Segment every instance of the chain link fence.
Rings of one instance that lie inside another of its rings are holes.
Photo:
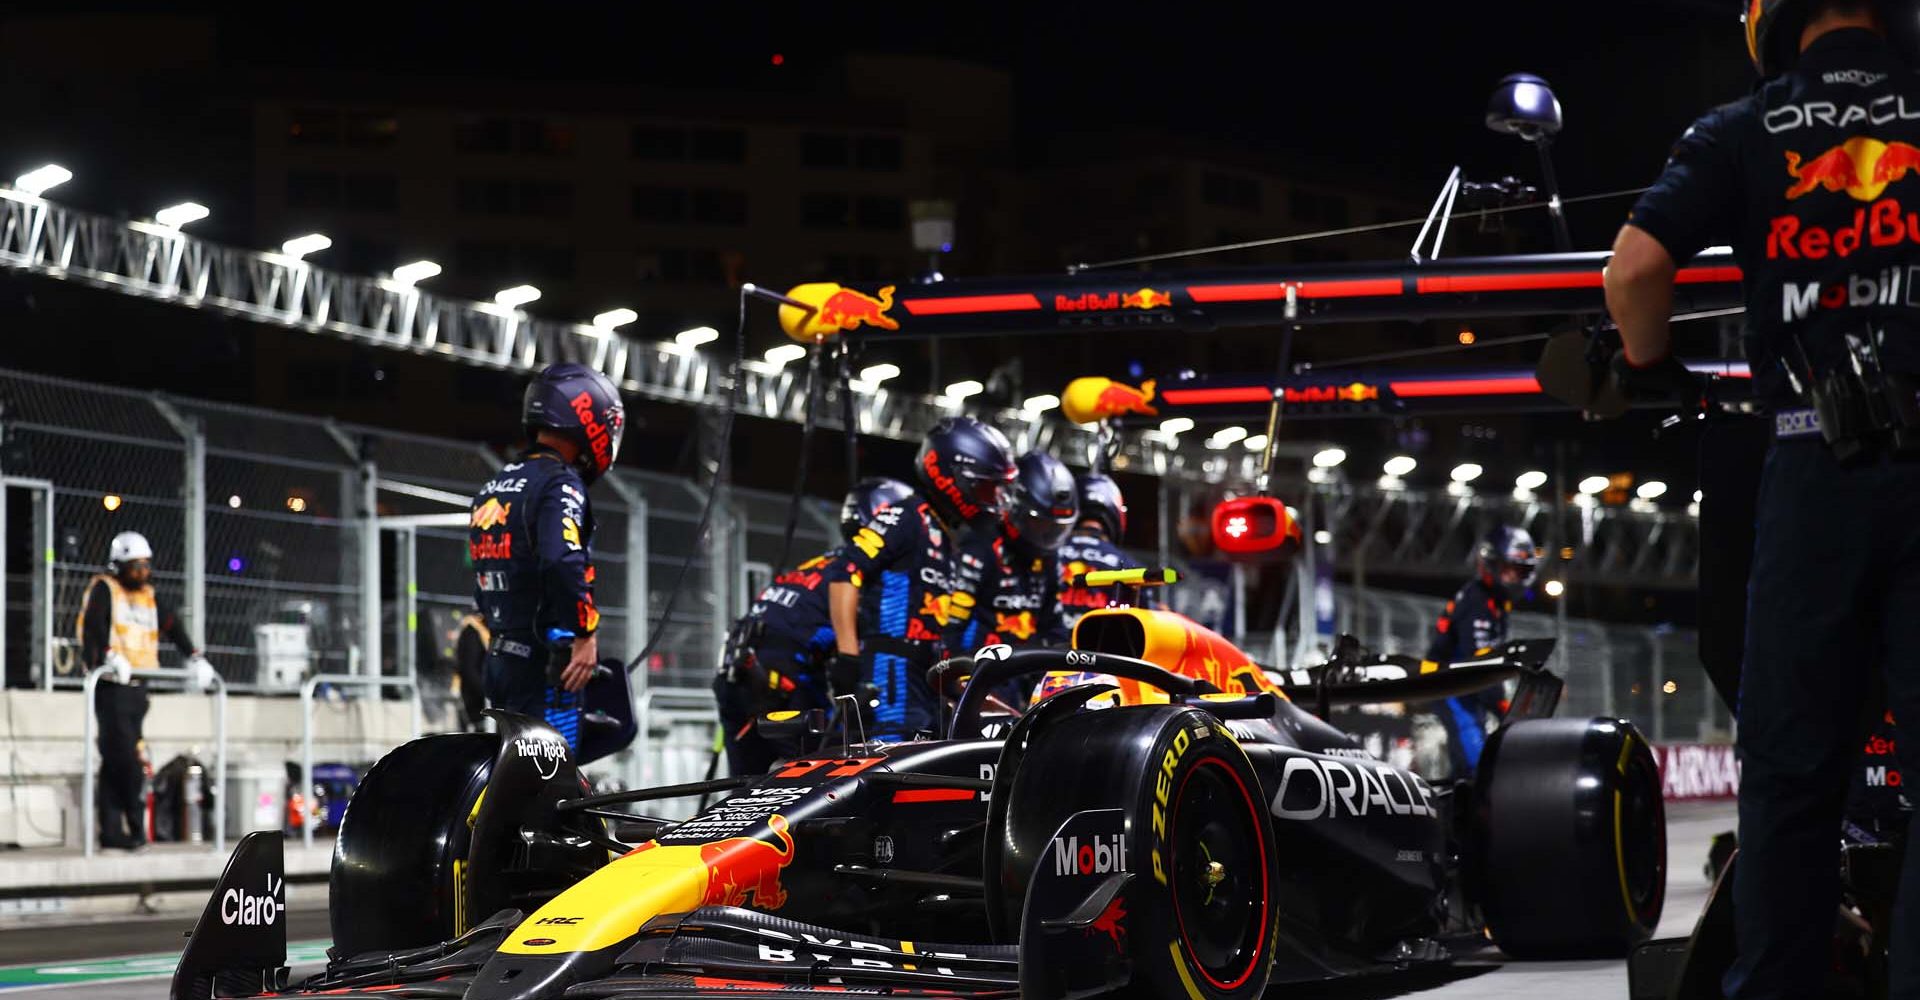
[[[1605,623],[1569,618],[1564,639],[1547,665],[1567,682],[1560,711],[1569,716],[1612,716],[1630,719],[1654,742],[1731,742],[1732,716],[1714,691],[1698,658],[1698,636],[1694,630],[1666,625],[1645,626]],[[1338,630],[1356,635],[1365,646],[1378,652],[1424,655],[1433,635],[1433,625],[1446,599],[1427,595],[1368,590],[1361,594],[1345,586],[1336,587],[1336,605],[1342,609]],[[1558,637],[1561,627],[1555,616],[1517,611],[1509,623],[1513,638]]]
[[[36,586],[38,499],[10,490],[5,529],[9,553],[4,658],[8,686],[71,686],[81,679],[75,625],[87,583],[106,568],[109,542],[119,531],[138,531],[154,545],[156,590],[164,604],[182,609],[189,630],[236,692],[291,692],[313,672],[418,675],[433,720],[450,726],[452,660],[459,619],[474,606],[466,524],[467,497],[506,460],[480,446],[258,409],[156,395],[0,369],[0,477],[49,484],[52,503],[51,597]],[[640,683],[673,688],[706,688],[729,622],[743,611],[781,554],[789,500],[783,495],[729,488],[714,515],[714,541],[703,546],[695,535],[707,492],[685,478],[620,469],[591,489],[602,656],[631,659],[649,634],[660,633]],[[838,542],[836,509],[810,497],[800,503],[790,558],[803,558]],[[668,618],[668,602],[688,555],[694,558]],[[162,665],[177,665],[180,652],[166,648]],[[51,637],[42,625],[51,601]]]
[[[10,487],[4,661],[9,686],[42,685],[80,682],[74,627],[88,580],[104,570],[109,542],[118,531],[136,530],[152,541],[160,597],[186,612],[190,629],[235,691],[292,691],[311,672],[417,675],[432,725],[452,726],[451,663],[459,619],[473,606],[465,521],[467,498],[505,459],[471,443],[422,437],[257,409],[178,399],[0,369],[0,473],[12,483],[45,481],[52,508],[51,588],[32,585],[44,504],[26,502]],[[729,624],[783,558],[794,563],[838,543],[837,510],[816,498],[800,502],[788,546],[789,497],[735,488],[725,490],[706,543],[697,534],[706,491],[685,478],[621,469],[592,488],[602,656],[631,659],[649,634],[659,638],[637,683],[661,689],[705,689]],[[1555,665],[1568,681],[1566,711],[1630,717],[1656,740],[1726,740],[1731,724],[1698,664],[1691,630],[1571,621]],[[1440,598],[1340,587],[1340,626],[1381,652],[1423,653]],[[1515,636],[1560,634],[1550,616],[1522,613],[1514,617]],[[1204,586],[1203,573],[1174,597],[1232,602],[1227,585]],[[667,607],[689,556],[685,583]],[[163,664],[177,664],[178,651],[165,650]],[[1185,607],[1206,618],[1222,610]],[[1251,633],[1248,648],[1268,648]]]

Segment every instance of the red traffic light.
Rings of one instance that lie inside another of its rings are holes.
[[[1247,562],[1286,560],[1298,549],[1302,540],[1301,529],[1282,501],[1269,496],[1249,496],[1225,500],[1215,507],[1211,521],[1211,533],[1215,548],[1229,560]]]

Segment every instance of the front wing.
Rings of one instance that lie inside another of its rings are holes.
[[[993,998],[1015,996],[1019,977],[1018,948],[1008,945],[946,945],[852,935],[735,907],[715,906],[650,921],[607,975],[566,989],[568,1000],[696,998],[721,993],[731,996],[814,993]],[[461,998],[482,966],[525,916],[517,911],[504,911],[457,940],[409,952],[376,954],[335,960],[323,974],[272,995],[293,996]]]

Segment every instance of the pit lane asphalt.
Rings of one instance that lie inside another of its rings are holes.
[[[0,930],[0,1000],[128,1000],[165,997],[172,962],[197,912],[182,912],[152,917],[45,925],[13,923]],[[1496,951],[1464,959],[1451,969],[1308,987],[1292,986],[1283,991],[1290,1000],[1382,1000],[1407,997],[1440,1000],[1552,997],[1556,1000],[1625,1000],[1628,986],[1624,961],[1507,963]],[[1678,804],[1668,808],[1669,879],[1667,900],[1658,936],[1685,936],[1704,904],[1709,887],[1703,869],[1711,837],[1734,826],[1732,803]],[[317,955],[328,935],[325,910],[305,906],[289,910],[289,935],[298,955]],[[295,980],[321,970],[318,963],[294,965]]]

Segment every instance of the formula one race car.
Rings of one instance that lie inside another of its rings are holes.
[[[326,972],[292,987],[286,981],[279,834],[252,834],[238,846],[176,972],[172,996],[298,995],[572,999],[867,991],[913,996],[1070,998],[1110,992],[1201,1000],[1258,997],[1270,982],[1316,980],[1439,962],[1491,939],[1512,956],[1622,956],[1650,935],[1662,910],[1666,860],[1660,783],[1648,742],[1626,721],[1550,719],[1560,682],[1541,667],[1552,643],[1523,640],[1455,665],[1360,655],[1349,642],[1321,669],[1272,675],[1219,636],[1172,612],[1114,607],[1081,618],[1070,649],[987,649],[934,667],[934,690],[956,685],[939,738],[871,743],[793,715],[763,722],[802,731],[810,748],[761,775],[585,797],[574,760],[556,732],[526,717],[498,715],[499,733],[429,736],[393,750],[367,774],[343,821],[330,879],[333,946]],[[1434,783],[1373,757],[1321,718],[1332,705],[1445,698],[1517,679],[1519,688],[1472,781]],[[613,809],[621,804],[726,792],[724,799],[678,823]],[[999,712],[987,693],[1038,676],[1046,695],[1020,716]]]

